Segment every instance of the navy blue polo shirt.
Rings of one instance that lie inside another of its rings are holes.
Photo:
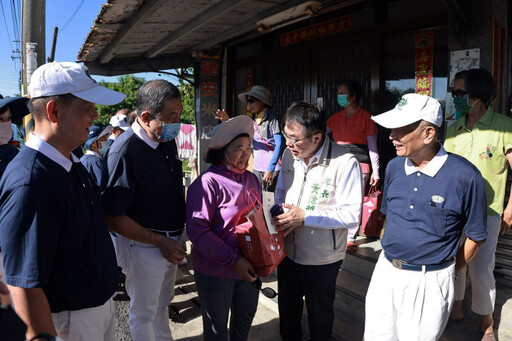
[[[98,186],[101,184],[101,177],[104,163],[103,158],[99,157],[100,156],[89,154],[90,150],[79,159],[89,173],[94,181]]]
[[[405,169],[406,158],[396,156],[387,166],[381,212],[387,215],[386,229],[381,245],[388,256],[417,265],[435,265],[455,257],[463,228],[468,238],[477,241],[483,240],[487,237],[486,220],[486,199],[484,183],[480,173],[469,161],[455,154],[447,154],[442,147],[435,158],[420,171],[414,170],[408,176]],[[442,154],[447,160],[442,164]]]
[[[80,162],[73,162],[69,171],[42,153],[26,146],[9,165],[0,181],[0,239],[6,272],[6,280],[8,284],[23,288],[43,288],[53,313],[66,310],[77,310],[99,306],[105,303],[114,293],[118,283],[117,265],[114,250],[104,218],[99,188],[93,184],[86,170]]]
[[[136,134],[131,126],[126,132],[119,136],[109,149],[106,162],[102,176],[104,191],[102,195],[104,204],[105,213],[112,216],[120,216],[127,215],[139,224],[147,228],[165,231],[179,231],[183,229],[185,221],[185,205],[182,172],[182,162],[179,160],[175,141],[161,143],[154,149]],[[140,129],[137,123],[133,123]]]

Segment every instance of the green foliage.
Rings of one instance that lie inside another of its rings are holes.
[[[181,123],[194,124],[195,122],[195,114],[194,107],[195,109],[194,90],[194,86],[188,82],[180,78],[179,77],[179,82],[178,87],[180,90],[182,96],[183,106],[183,112],[181,118]],[[187,69],[187,73],[193,73],[193,69],[189,68],[191,69]]]
[[[119,76],[117,83],[111,83],[100,81],[99,84],[110,89],[123,93],[128,96],[120,103],[112,106],[100,105],[95,105],[98,113],[98,119],[95,123],[95,125],[104,126],[108,125],[111,116],[113,116],[119,109],[125,109],[132,111],[136,109],[136,94],[140,87],[145,83],[145,79],[140,77],[136,77],[132,75]]]
[[[99,84],[108,88],[122,93],[127,95],[124,101],[116,105],[109,106],[103,105],[96,105],[98,115],[98,119],[95,121],[95,125],[104,126],[108,125],[111,116],[113,116],[119,109],[125,109],[132,111],[136,109],[136,94],[140,87],[144,84],[146,80],[140,77],[136,77],[132,75],[119,76],[117,83],[110,83],[102,81],[98,82]],[[183,107],[183,113],[181,117],[182,123],[195,124],[194,103],[194,88],[192,84],[180,78],[178,86],[182,95]],[[187,72],[192,73],[194,69],[188,69]]]

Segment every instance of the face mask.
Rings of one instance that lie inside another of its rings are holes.
[[[100,143],[101,147],[98,148],[98,152],[99,150],[100,155],[105,155],[107,151],[109,148],[109,143],[108,145],[107,141],[101,141]]]
[[[240,169],[235,166],[231,161],[227,155],[228,154],[224,153],[225,156],[228,161],[229,161],[230,165],[225,166],[229,169],[227,170],[229,170],[237,174],[243,174],[246,170],[248,167],[248,162],[246,165],[244,168],[245,169]]]
[[[453,98],[454,105],[457,112],[461,114],[466,114],[470,112],[473,108],[477,102],[478,100],[473,103],[474,104],[469,104],[469,96],[464,96],[462,97],[457,97]]]
[[[8,121],[4,122],[0,122],[0,145],[6,144],[9,142],[13,135],[12,126],[11,121]]]
[[[348,95],[346,94],[338,94],[337,97],[338,104],[342,107],[346,108],[349,104],[350,106],[351,101],[348,101],[347,98]]]
[[[161,135],[155,134],[157,133],[152,130],[152,131],[158,138],[158,139],[162,140],[166,142],[170,141],[174,139],[178,136],[180,130],[181,124],[182,123],[163,123],[159,120],[157,119],[155,115],[152,116],[154,116],[156,121],[160,122],[162,125],[162,131]]]

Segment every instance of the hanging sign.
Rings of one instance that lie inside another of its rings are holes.
[[[433,31],[424,31],[416,33],[415,42],[415,92],[423,95],[432,96],[433,80]]]

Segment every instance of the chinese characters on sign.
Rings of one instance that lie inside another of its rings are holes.
[[[352,19],[351,15],[347,15],[339,18],[300,29],[295,30],[287,33],[281,34],[280,39],[280,45],[281,47],[293,44],[309,39],[319,37],[330,34],[346,30],[352,28]]]
[[[415,44],[415,92],[423,95],[432,96],[433,78],[433,31],[424,31],[416,33]]]
[[[217,110],[219,106],[220,89],[219,66],[219,56],[203,56],[196,67],[199,72],[199,98],[196,98],[196,107],[198,112],[198,116],[196,122],[199,141],[199,155],[202,156],[208,145],[211,134],[211,130],[219,124],[215,118]],[[204,171],[209,166],[199,156],[200,164],[200,172]]]

